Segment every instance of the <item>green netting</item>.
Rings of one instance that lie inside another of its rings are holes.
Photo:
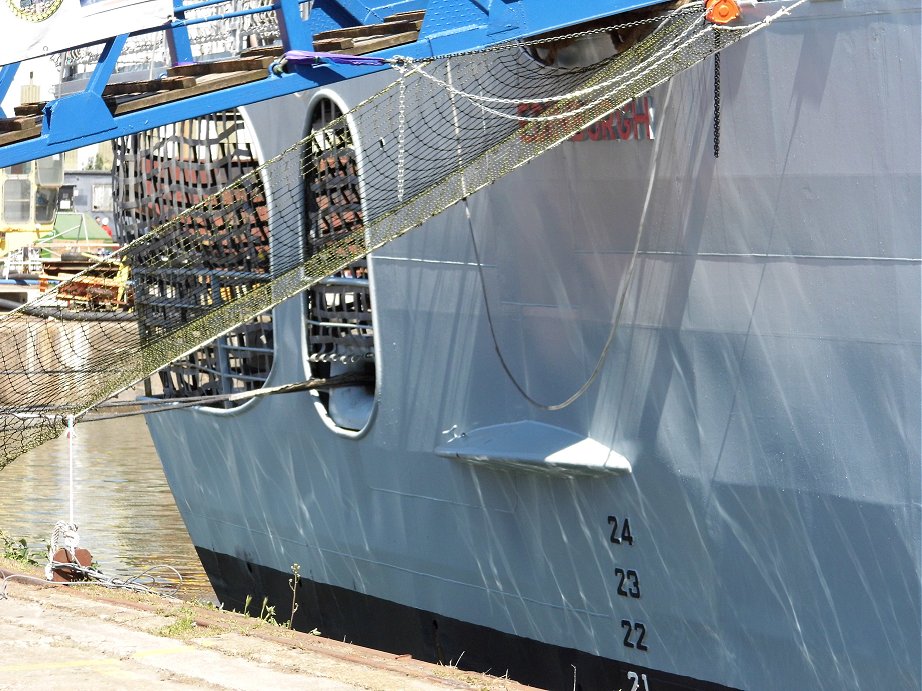
[[[0,337],[5,345],[0,380],[0,466],[63,431],[68,415],[79,417],[109,397],[340,270],[582,130],[672,76],[769,23],[774,17],[746,26],[722,29],[707,22],[700,2],[655,17],[567,36],[418,62],[396,61],[397,81],[350,112],[212,196],[131,243],[72,280],[59,285],[25,307],[0,318]],[[351,200],[357,223],[330,224],[320,236],[306,241],[303,231],[305,181],[335,164],[338,152],[356,153],[361,201]],[[97,313],[102,296],[130,304],[129,296],[118,294],[117,274],[130,268],[134,281],[130,288],[159,315],[140,331],[135,320],[80,321],[80,312]],[[576,44],[600,41],[623,49],[614,56],[587,66],[564,67],[561,57]],[[248,248],[248,260],[237,260],[233,230],[266,225],[272,228],[271,242]],[[181,295],[156,279],[162,271],[189,276]]]

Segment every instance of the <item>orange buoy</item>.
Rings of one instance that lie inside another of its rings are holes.
[[[706,19],[711,22],[717,24],[727,24],[740,16],[740,10],[738,4],[733,0],[707,0],[705,7],[706,11]]]

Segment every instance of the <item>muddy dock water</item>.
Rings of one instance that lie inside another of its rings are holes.
[[[77,424],[75,444],[75,520],[80,526],[80,544],[89,548],[104,574],[121,579],[135,578],[156,566],[160,576],[173,569],[183,578],[178,600],[86,585],[53,586],[42,580],[41,568],[31,572],[32,580],[21,578],[22,564],[0,561],[0,691],[30,691],[48,688],[88,691],[104,689],[231,689],[267,691],[278,689],[461,689],[515,690],[527,688],[510,681],[415,660],[289,630],[274,623],[215,608],[211,591],[168,489],[142,417]],[[68,442],[62,437],[33,450],[0,472],[0,528],[7,536],[27,538],[33,555],[41,551],[56,520],[68,518]],[[172,577],[160,586],[177,585]]]
[[[0,691],[17,691],[56,687],[70,691],[98,691],[105,688],[222,689],[475,689],[520,691],[529,688],[508,680],[419,661],[290,630],[271,622],[206,606],[93,586],[54,586],[16,577],[4,579],[0,606]],[[8,576],[11,572],[0,569],[0,575]]]
[[[142,416],[77,424],[74,442],[74,522],[79,526],[80,544],[90,550],[101,571],[108,576],[126,579],[135,578],[151,568],[158,577],[175,579],[172,568],[183,578],[179,596],[185,599],[214,597],[169,489]],[[21,456],[0,472],[0,532],[14,539],[25,539],[34,553],[44,553],[56,521],[69,519],[69,458],[68,439],[63,435]]]

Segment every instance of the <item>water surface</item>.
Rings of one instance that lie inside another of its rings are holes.
[[[184,583],[180,595],[184,597],[213,597],[211,590],[169,489],[142,416],[77,424],[74,442],[74,520],[79,527],[80,543],[90,551],[102,571],[108,575],[128,578],[157,565],[170,565],[181,573]],[[35,548],[44,550],[56,520],[69,521],[70,506],[68,446],[66,434],[20,457],[0,472],[0,531],[14,538],[24,538]]]

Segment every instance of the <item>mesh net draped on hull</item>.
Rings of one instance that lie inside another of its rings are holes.
[[[335,273],[589,126],[670,77],[768,24],[777,15],[740,27],[718,27],[706,21],[701,3],[694,2],[650,17],[615,20],[603,29],[421,61],[395,60],[396,81],[356,108],[214,194],[134,240],[71,281],[61,283],[27,305],[0,318],[0,338],[4,344],[0,380],[0,467],[65,430],[69,415],[78,418],[103,401]],[[317,234],[304,235],[302,227],[306,209],[304,182],[322,175],[348,156],[356,158],[361,203],[350,202]],[[119,268],[129,267],[135,305],[148,311],[141,329],[137,319],[80,320],[79,310],[98,310],[91,296]],[[596,63],[565,67],[568,46],[601,40],[622,50]],[[184,276],[181,287],[160,278]],[[246,248],[239,246],[238,237],[249,237]]]

